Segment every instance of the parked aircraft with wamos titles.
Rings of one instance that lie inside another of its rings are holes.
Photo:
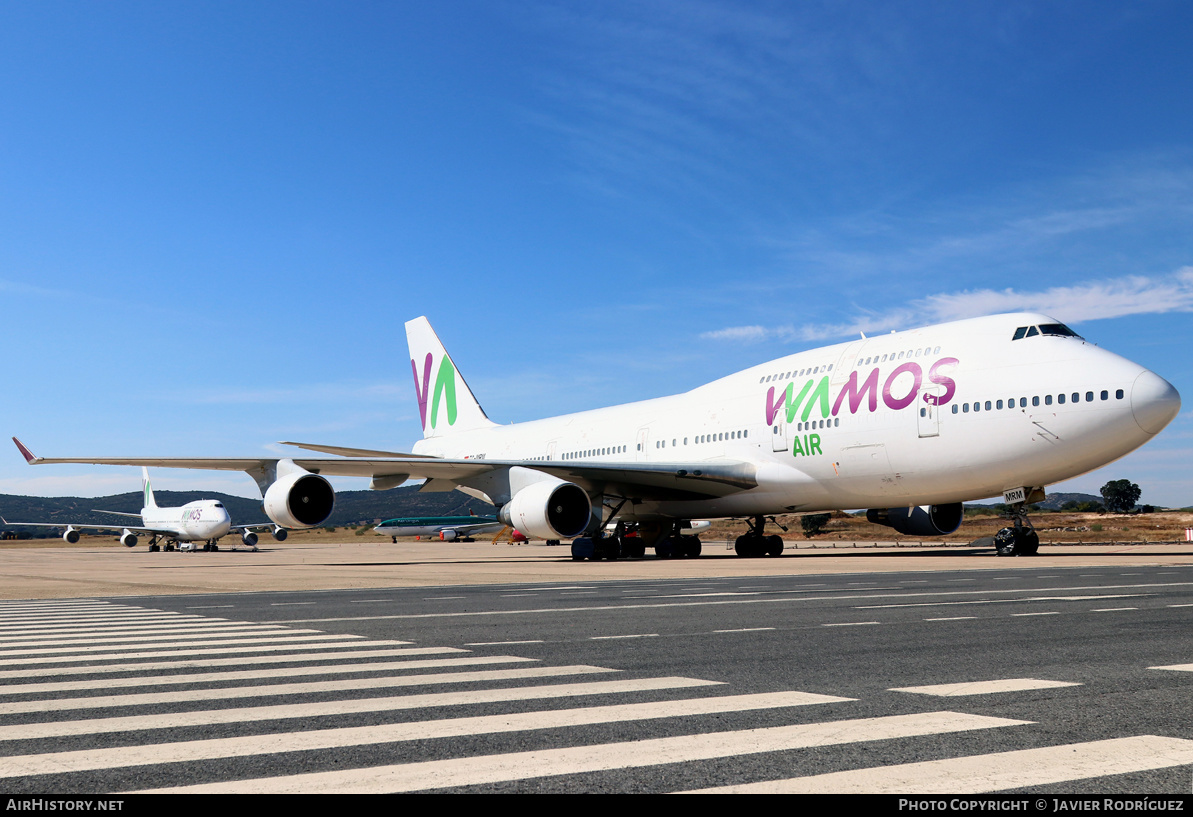
[[[316,526],[331,514],[335,494],[325,476],[370,476],[372,489],[394,488],[409,479],[425,479],[421,491],[461,490],[496,505],[498,519],[527,535],[545,539],[575,539],[573,557],[640,556],[649,545],[661,555],[699,555],[700,539],[682,530],[691,519],[747,518],[748,530],[735,544],[739,555],[779,554],[782,538],[763,534],[767,518],[778,514],[868,508],[868,517],[908,535],[936,536],[953,532],[962,521],[962,502],[1001,495],[1011,510],[1012,523],[995,538],[1000,554],[1034,554],[1039,541],[1023,509],[1042,498],[1045,486],[1092,471],[1133,451],[1159,433],[1179,412],[1180,397],[1170,383],[1148,369],[1092,344],[1052,318],[1029,312],[968,319],[797,352],[726,376],[686,393],[528,422],[500,426],[488,418],[425,318],[408,321],[406,330],[424,435],[411,454],[336,446],[286,443],[334,457],[216,459],[36,457],[21,447],[28,462],[117,464],[246,471],[259,483],[268,517],[287,529]]]
[[[143,468],[142,490],[144,505],[140,514],[101,510],[95,512],[137,519],[142,525],[113,525],[9,522],[0,518],[1,523],[18,527],[64,527],[62,538],[72,544],[79,542],[79,530],[119,531],[120,543],[130,548],[137,546],[140,536],[149,536],[149,551],[168,550],[194,550],[196,542],[203,542],[203,550],[218,550],[217,540],[230,532],[238,534],[245,545],[255,551],[258,540],[256,530],[269,530],[278,541],[287,539],[287,531],[277,525],[267,524],[233,526],[228,512],[222,503],[216,500],[197,500],[178,507],[159,507],[156,502],[147,468]],[[18,446],[26,456],[31,456],[18,441]]]

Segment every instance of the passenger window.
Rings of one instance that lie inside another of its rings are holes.
[[[1080,393],[1072,393],[1071,398],[1072,403],[1080,403]]]
[[[1120,389],[1116,390],[1116,399],[1120,399],[1120,400],[1124,398],[1124,391],[1123,389]]]
[[[968,413],[970,407],[969,403],[965,403],[964,405],[963,403],[962,409],[963,413]]]
[[[1039,397],[1037,396],[1033,396],[1032,401],[1032,405],[1038,407],[1040,404]]]
[[[1051,405],[1053,400],[1052,395],[1046,395],[1045,398],[1045,405]]]
[[[1001,411],[1004,407],[1004,401],[1000,399],[996,401],[996,408]]]
[[[1094,398],[1094,393],[1091,391],[1087,391],[1085,397],[1085,402],[1093,402]]]
[[[1100,400],[1105,401],[1109,399],[1109,394],[1107,390],[1103,390],[1100,394]]]
[[[1066,395],[1062,393],[1057,396],[1058,404],[1064,405],[1066,401]]]
[[[958,412],[958,406],[959,405],[955,404],[952,407],[952,413],[957,414]]]

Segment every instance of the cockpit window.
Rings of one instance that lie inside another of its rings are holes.
[[[1080,338],[1082,337],[1063,324],[1053,323],[1051,324],[1042,324],[1038,326],[1030,326],[1018,327],[1015,331],[1012,340],[1018,340],[1027,337],[1042,335]]]
[[[1062,324],[1057,323],[1055,324],[1043,324],[1039,326],[1040,332],[1045,335],[1072,337],[1080,338],[1080,336],[1068,327]]]

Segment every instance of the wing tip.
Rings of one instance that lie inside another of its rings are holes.
[[[17,438],[14,436],[11,438],[28,464],[36,464],[41,458],[37,457]]]

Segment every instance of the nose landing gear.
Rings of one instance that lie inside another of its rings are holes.
[[[1018,502],[1009,506],[1008,510],[1014,526],[1001,529],[994,537],[994,543],[999,556],[1033,556],[1037,554],[1039,546],[1039,538],[1026,514],[1025,508],[1026,502]]]

